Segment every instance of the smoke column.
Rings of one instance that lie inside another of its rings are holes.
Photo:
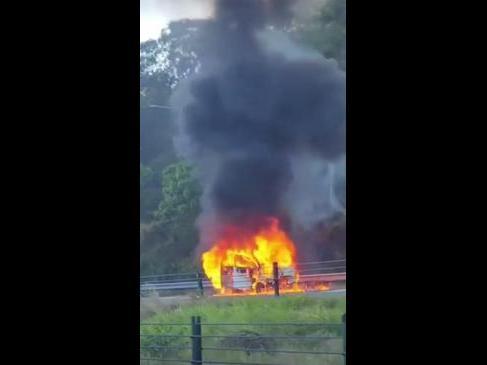
[[[206,52],[201,56],[201,68],[198,73],[181,85],[173,102],[181,112],[177,117],[180,134],[175,143],[180,153],[197,166],[198,176],[203,186],[202,211],[199,223],[201,249],[207,249],[218,236],[220,229],[227,224],[247,225],[251,229],[258,228],[263,216],[276,216],[291,229],[295,225],[311,225],[343,208],[343,201],[337,198],[334,185],[344,173],[345,135],[345,75],[334,62],[295,45],[284,36],[266,31],[266,25],[283,24],[290,20],[292,1],[248,0],[221,0],[215,2],[215,14],[204,30]]]

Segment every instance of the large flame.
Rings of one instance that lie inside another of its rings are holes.
[[[248,268],[258,270],[261,276],[272,278],[273,272],[273,263],[277,262],[280,268],[291,268],[295,271],[295,264],[296,250],[292,241],[286,233],[280,227],[278,219],[274,218],[268,218],[265,225],[255,233],[250,233],[244,228],[232,226],[226,227],[220,238],[209,251],[204,252],[202,256],[202,264],[205,274],[211,281],[215,289],[222,289],[222,267]]]

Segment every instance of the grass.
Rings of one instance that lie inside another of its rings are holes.
[[[291,322],[327,322],[340,323],[342,315],[345,311],[345,297],[337,297],[324,298],[302,295],[290,295],[279,297],[217,297],[195,300],[189,303],[183,303],[164,310],[146,319],[143,323],[154,322],[190,323],[190,317],[197,315],[202,316],[202,322]]]
[[[246,363],[287,364],[309,365],[314,364],[337,365],[343,364],[343,357],[332,355],[278,354],[265,351],[288,350],[301,351],[342,352],[342,338],[324,339],[279,339],[272,336],[320,336],[341,337],[341,327],[326,327],[327,323],[340,323],[342,315],[345,311],[345,298],[336,297],[324,298],[297,295],[278,297],[248,297],[195,299],[190,302],[168,307],[144,320],[142,323],[176,323],[189,324],[185,326],[172,325],[158,326],[141,325],[141,358],[191,359],[191,350],[163,349],[155,347],[191,347],[190,339],[182,337],[158,337],[158,335],[178,335],[189,336],[191,332],[190,317],[197,315],[201,316],[203,336],[226,336],[226,338],[203,338],[203,347],[242,348],[246,351],[226,351],[205,350],[203,354],[206,361],[226,361]],[[283,323],[296,322],[325,324],[321,326],[310,325],[306,326],[260,326],[258,323]],[[246,323],[242,326],[205,326],[204,323]],[[156,361],[140,361],[144,365],[163,364]],[[162,362],[167,365],[172,362]]]

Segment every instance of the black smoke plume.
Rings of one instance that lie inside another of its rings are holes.
[[[345,152],[345,76],[335,63],[302,50],[288,42],[275,42],[272,37],[263,37],[267,25],[284,24],[290,20],[292,1],[246,0],[221,0],[215,2],[215,15],[204,30],[206,42],[199,72],[181,87],[175,102],[182,112],[179,117],[180,137],[176,144],[180,151],[196,165],[204,190],[202,201],[203,210],[199,223],[201,242],[207,246],[217,237],[219,228],[227,224],[248,225],[254,227],[261,221],[259,217],[276,216],[290,228],[297,221],[301,223],[313,220],[313,213],[306,216],[305,210],[299,208],[302,202],[318,200],[313,194],[322,194],[327,201],[327,188],[317,192],[312,188],[300,189],[310,176],[296,168],[296,161],[316,162],[323,170],[343,157]],[[289,193],[293,188],[301,191],[300,202],[296,201]],[[335,209],[326,204],[309,210]]]

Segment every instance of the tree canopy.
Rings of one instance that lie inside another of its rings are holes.
[[[296,25],[295,38],[304,43],[321,52],[325,57],[335,59],[343,70],[346,68],[346,0],[328,0],[318,13],[313,16],[311,21]]]
[[[183,161],[168,165],[162,172],[160,189],[161,197],[158,207],[153,216],[153,222],[141,226],[141,269],[148,273],[194,268],[191,253],[198,241],[198,235],[194,224],[199,212],[199,202],[201,191],[199,184],[193,175],[192,168]],[[141,184],[149,179],[152,173],[147,167],[141,170]]]

